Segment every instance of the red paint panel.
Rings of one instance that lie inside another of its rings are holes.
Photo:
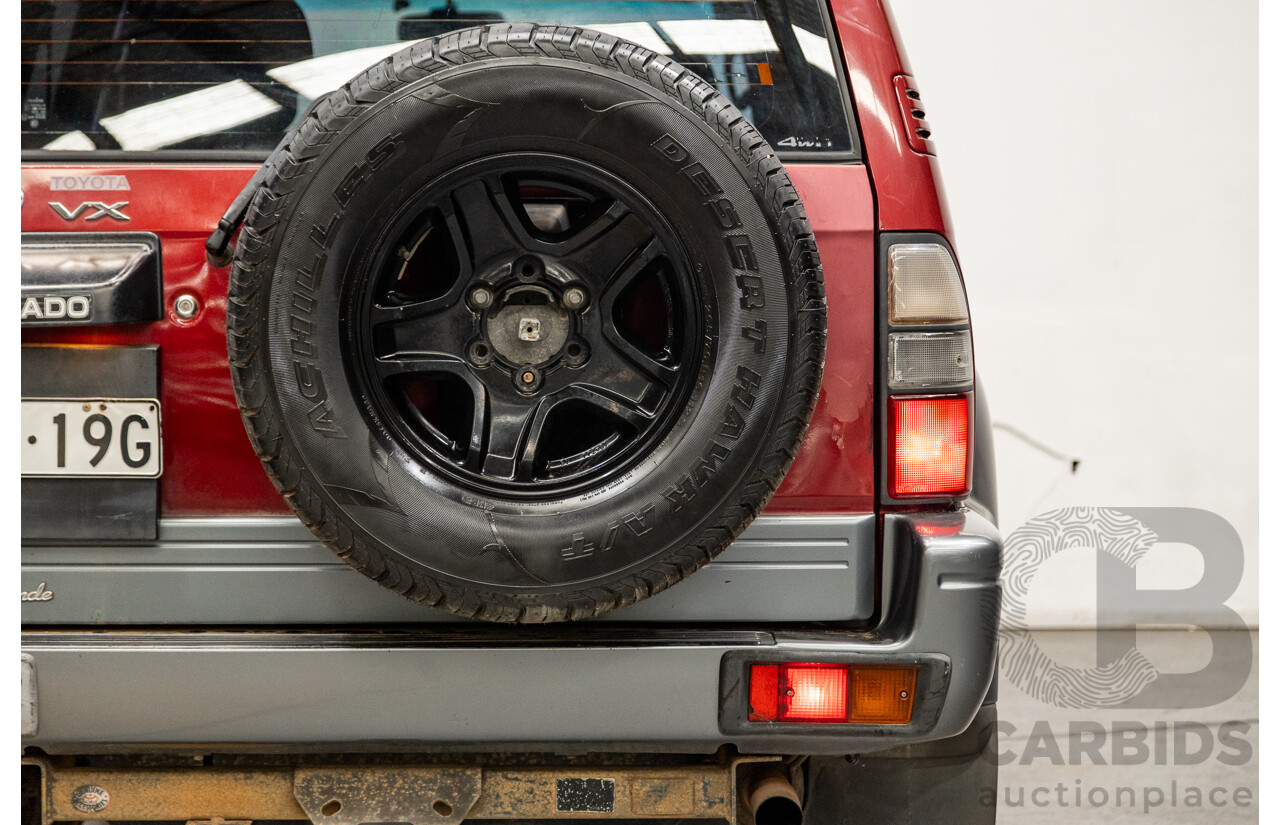
[[[828,301],[828,338],[824,377],[813,419],[793,466],[766,510],[771,513],[824,512],[871,512],[874,506],[874,295],[875,240],[873,199],[865,167],[854,165],[793,165],[787,169],[806,207],[818,243]]]
[[[202,246],[218,218],[255,170],[252,166],[179,166],[124,165],[84,167],[23,166],[22,231],[152,231],[161,237],[166,318],[154,323],[99,327],[23,329],[22,342],[104,345],[158,344],[160,348],[164,473],[161,479],[161,512],[166,516],[286,513],[289,509],[270,483],[248,441],[233,394],[227,361],[225,331],[227,270],[208,267]],[[73,174],[123,174],[128,178],[129,191],[49,191],[49,177]],[[125,223],[108,218],[88,222],[82,217],[66,222],[47,204],[52,200],[72,209],[83,201],[129,202],[122,210],[132,219]],[[197,296],[201,313],[187,323],[171,313],[174,298],[185,292]]]
[[[861,131],[865,158],[877,187],[879,229],[887,231],[929,231],[941,233],[954,243],[950,228],[950,219],[936,158],[913,150],[901,113],[893,78],[912,73],[900,46],[892,16],[882,0],[832,0],[832,10],[854,99]]]
[[[260,514],[289,512],[249,446],[235,402],[226,358],[225,323],[227,270],[208,266],[202,245],[224,210],[256,169],[247,165],[130,165],[94,166],[27,165],[22,169],[22,231],[152,231],[161,236],[166,317],[160,322],[113,327],[25,329],[22,336],[27,344],[159,345],[161,349],[161,391],[165,448],[161,493],[163,515],[174,516],[209,514]],[[792,469],[768,507],[768,512],[869,512],[873,509],[874,211],[869,179],[863,166],[845,165],[796,165],[788,169],[808,209],[824,264],[830,321],[825,376],[813,422]],[[129,191],[49,191],[50,177],[75,174],[126,175]],[[62,219],[48,204],[55,200],[72,210],[83,201],[125,202],[130,221]],[[181,321],[170,312],[175,296],[186,292],[196,296],[202,311],[190,322]]]

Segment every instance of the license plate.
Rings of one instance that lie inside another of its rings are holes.
[[[66,477],[159,477],[162,467],[159,402],[153,399],[22,399],[21,415],[22,441],[21,471],[23,476]]]

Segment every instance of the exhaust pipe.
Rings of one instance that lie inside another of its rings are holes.
[[[752,814],[755,825],[802,825],[802,811],[799,796],[783,767],[779,765],[772,765],[754,772],[744,789],[747,806]]]

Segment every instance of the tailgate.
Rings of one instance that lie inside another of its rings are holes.
[[[446,619],[385,592],[334,557],[292,517],[249,446],[232,392],[225,343],[226,269],[208,266],[202,246],[218,217],[256,168],[248,165],[134,164],[91,166],[33,164],[23,167],[23,237],[33,241],[55,232],[110,240],[112,233],[153,233],[159,244],[163,275],[160,320],[42,326],[23,324],[23,346],[59,349],[56,388],[24,349],[24,395],[30,398],[156,398],[163,414],[163,471],[158,479],[24,478],[23,591],[55,595],[23,603],[26,624],[175,624],[403,622]],[[761,519],[693,581],[615,614],[619,621],[862,621],[873,616],[875,559],[873,422],[874,320],[874,212],[865,166],[842,164],[794,164],[788,169],[807,205],[823,258],[831,319],[825,380],[809,433],[792,469]],[[63,191],[64,181],[96,177],[128,188],[110,192]],[[68,511],[67,502],[97,501],[96,515]],[[94,358],[135,366],[106,372]],[[112,519],[131,523],[129,531],[111,533]],[[128,500],[105,490],[133,486]],[[78,206],[102,200],[108,211]]]

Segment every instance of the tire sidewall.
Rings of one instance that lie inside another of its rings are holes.
[[[310,163],[308,179],[285,198],[268,267],[267,310],[261,349],[288,446],[298,457],[305,483],[369,545],[432,577],[491,592],[547,593],[605,584],[661,561],[716,520],[725,501],[735,501],[756,477],[761,450],[770,439],[786,386],[790,334],[789,277],[776,240],[777,231],[742,159],[694,113],[646,84],[601,67],[548,57],[477,62],[409,84],[361,113]],[[372,415],[344,355],[351,350],[342,314],[346,299],[380,245],[379,223],[408,203],[432,180],[474,159],[514,151],[543,151],[576,157],[610,170],[653,201],[690,254],[708,335],[689,402],[663,441],[621,476],[589,491],[546,501],[511,501],[463,489],[420,464]],[[728,197],[742,225],[726,230],[712,205]],[[526,88],[544,89],[538,118],[529,117]],[[741,331],[762,329],[768,330],[764,346]],[[571,98],[597,94],[575,110]],[[750,243],[751,257],[743,259],[742,238]]]

